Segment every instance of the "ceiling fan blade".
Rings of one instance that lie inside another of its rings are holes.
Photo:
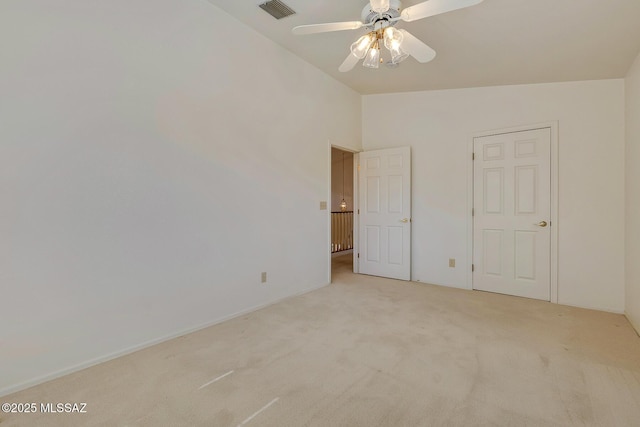
[[[317,24],[305,25],[297,26],[292,29],[293,34],[298,35],[303,35],[320,33],[338,31],[360,29],[363,25],[363,23],[359,21],[352,21],[348,22],[326,23],[321,24]]]
[[[484,0],[429,0],[404,9],[401,11],[401,19],[407,22],[413,21],[444,13],[455,10],[475,5],[480,3]]]
[[[430,61],[434,59],[437,53],[433,49],[404,29],[399,30],[403,35],[403,40],[401,45],[401,49],[415,58],[418,62],[425,63]]]
[[[339,68],[340,73],[341,72],[347,72],[353,69],[360,59],[350,53],[344,61]]]

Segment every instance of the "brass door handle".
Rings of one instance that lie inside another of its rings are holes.
[[[549,224],[547,222],[543,220],[543,221],[538,222],[540,223],[534,224],[540,227],[545,227]]]
[[[408,218],[404,218],[399,221],[403,223],[408,223],[410,220]]]

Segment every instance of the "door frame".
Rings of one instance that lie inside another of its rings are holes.
[[[549,128],[551,137],[550,158],[551,185],[550,192],[551,211],[550,244],[550,302],[558,304],[558,247],[559,223],[558,218],[559,186],[558,171],[559,149],[558,145],[559,127],[559,121],[550,121],[535,124],[489,130],[474,133],[469,139],[468,146],[468,165],[467,224],[467,259],[470,260],[467,271],[467,289],[473,289],[473,276],[472,272],[474,239],[473,234],[474,219],[472,213],[474,205],[474,163],[473,158],[475,138],[532,130]]]
[[[327,270],[328,278],[327,283],[332,283],[332,268],[331,245],[332,236],[331,223],[332,180],[331,182],[332,172],[332,158],[331,160],[332,147],[342,151],[349,152],[353,154],[353,201],[354,206],[353,231],[353,269],[354,273],[358,273],[358,240],[359,236],[358,231],[359,224],[357,210],[357,206],[359,206],[359,197],[357,181],[358,175],[359,153],[363,150],[358,150],[342,145],[336,144],[328,140],[328,182],[327,207],[327,223],[328,229],[326,245],[328,255],[327,264]]]

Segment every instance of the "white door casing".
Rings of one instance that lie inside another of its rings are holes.
[[[361,152],[359,156],[360,161],[359,166],[359,273],[405,280],[410,280],[411,261],[411,166],[410,147],[398,148]]]
[[[474,270],[472,279],[474,289],[501,293],[550,301],[551,292],[551,179],[551,128],[543,128],[474,138],[474,179],[473,256]]]

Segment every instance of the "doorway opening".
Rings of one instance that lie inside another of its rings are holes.
[[[331,279],[341,272],[353,272],[354,234],[354,153],[331,146],[331,189],[330,214],[331,240],[330,244],[331,260]]]

